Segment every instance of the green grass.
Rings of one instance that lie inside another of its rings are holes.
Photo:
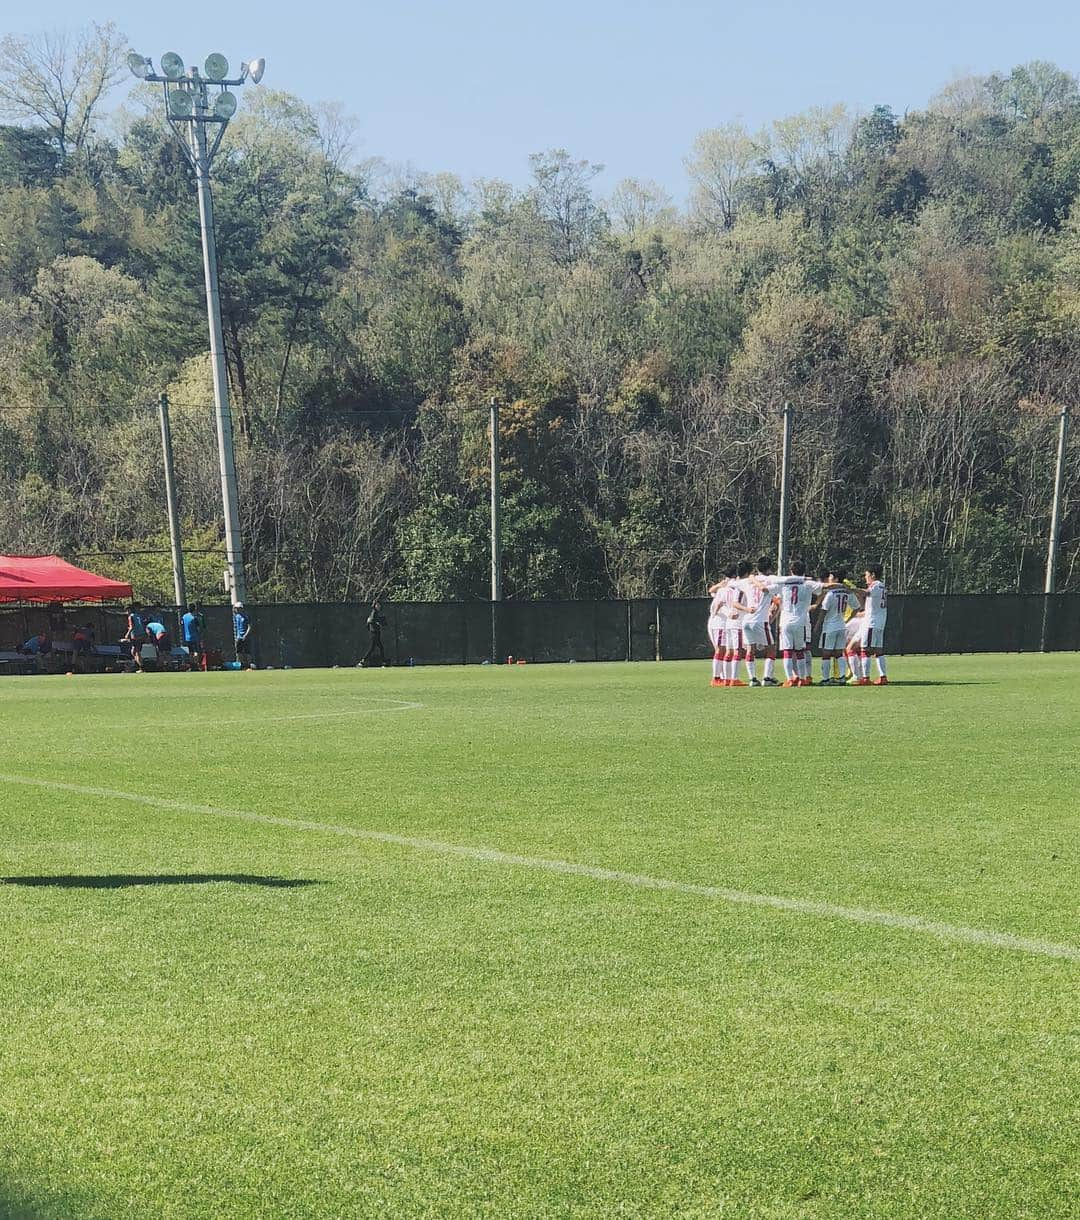
[[[144,885],[0,885],[0,1215],[155,1218],[324,1217],[1070,1217],[1080,1196],[1080,962],[815,914],[783,911],[395,844],[0,781],[0,874],[6,877],[190,878]],[[890,690],[711,690],[705,665],[677,664],[14,679],[0,683],[1,773],[592,865],[673,880],[903,914],[1079,946],[1080,822],[1076,789],[1080,657],[897,658]],[[304,880],[302,887],[191,879],[207,874]]]

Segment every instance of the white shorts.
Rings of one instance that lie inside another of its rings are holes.
[[[771,648],[774,642],[772,630],[769,623],[748,623],[744,624],[742,631],[745,646],[756,648]]]
[[[741,627],[727,627],[723,633],[723,642],[726,649],[741,652],[743,647],[743,633]]]
[[[819,643],[819,651],[824,652],[842,652],[847,644],[847,636],[844,628],[834,631],[822,632]]]
[[[718,650],[720,646],[724,620],[718,616],[713,616],[708,619],[707,626],[708,637],[714,650]]]
[[[884,624],[876,626],[865,623],[859,635],[859,645],[864,650],[882,650],[884,646]]]
[[[779,632],[779,648],[783,651],[803,651],[807,648],[809,632],[805,622],[781,624]]]

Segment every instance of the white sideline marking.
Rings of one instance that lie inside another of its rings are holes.
[[[193,724],[185,722],[185,732],[200,727],[216,729],[221,726],[255,723],[327,719],[368,714],[382,714],[421,709],[425,706],[423,702],[391,699],[384,699],[375,706],[355,707],[334,711],[223,719],[209,719]],[[159,727],[175,725],[175,721],[137,721],[134,727],[149,726]],[[384,706],[391,703],[396,706]]]
[[[708,885],[689,883],[554,859],[517,855],[496,849],[449,843],[379,831],[216,807],[124,791],[0,773],[1,783],[124,801],[150,807],[353,838],[482,861],[630,885],[639,888],[699,896],[735,904],[755,906],[917,932],[944,939],[1080,962],[1080,947],[926,919],[921,917],[838,905],[818,901],[752,893]]]

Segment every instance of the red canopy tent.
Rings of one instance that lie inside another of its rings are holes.
[[[58,556],[20,556],[0,555],[0,603],[31,602],[102,601],[131,599],[133,589],[129,584],[102,577],[74,566]]]

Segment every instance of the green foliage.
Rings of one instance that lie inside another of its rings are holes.
[[[814,107],[752,133],[735,123],[702,131],[686,161],[694,193],[684,216],[655,184],[623,180],[607,203],[595,193],[599,166],[557,148],[533,155],[527,187],[416,173],[389,187],[374,162],[348,166],[349,125],[339,111],[272,90],[254,91],[228,130],[213,171],[222,314],[251,588],[263,597],[333,599],[391,586],[401,597],[486,597],[488,588],[487,405],[502,403],[506,593],[512,597],[696,593],[723,560],[768,546],[776,513],[776,413],[786,400],[797,408],[793,533],[806,552],[886,555],[896,581],[910,588],[1039,588],[1033,541],[1045,528],[1048,475],[1031,446],[1054,447],[1049,421],[1080,385],[1079,96],[1070,74],[1036,61],[1003,76],[954,80],[920,113]],[[161,496],[154,403],[164,387],[172,394],[181,500],[190,535],[217,543],[222,530],[199,231],[189,165],[156,117],[128,118],[118,143],[55,125],[0,128],[0,541],[21,549],[152,550],[160,540]],[[1062,578],[1080,581],[1076,436],[1067,457]],[[168,590],[167,550],[130,564],[145,590]],[[115,32],[102,27],[77,43],[107,74]],[[12,86],[13,56],[40,45],[9,38],[0,57],[0,90]]]

